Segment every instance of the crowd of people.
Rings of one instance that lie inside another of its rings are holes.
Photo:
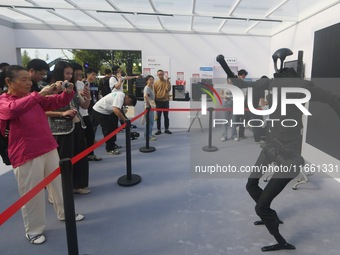
[[[72,158],[94,144],[96,130],[99,124],[105,137],[117,129],[119,120],[123,123],[127,118],[124,111],[126,106],[136,106],[137,100],[134,95],[124,93],[123,84],[125,80],[140,78],[142,76],[123,76],[121,68],[117,66],[105,71],[106,76],[98,82],[98,71],[90,67],[85,69],[85,75],[81,65],[64,61],[57,61],[52,72],[46,61],[39,59],[33,59],[28,63],[26,68],[18,65],[11,65],[7,63],[0,63],[0,132],[4,134],[9,122],[9,136],[8,152],[18,185],[19,193],[22,197],[58,167],[61,158]],[[26,238],[33,244],[41,244],[45,242],[46,238],[44,234],[45,224],[45,191],[41,191],[21,209],[25,228]],[[90,193],[89,182],[89,161],[99,161],[103,159],[92,152],[73,165],[73,190],[75,194],[85,195]],[[46,187],[49,202],[53,204],[58,220],[65,220],[61,182],[60,175]],[[121,146],[116,145],[116,135],[106,141],[106,155],[119,155]],[[153,78],[146,78],[145,102],[150,105],[150,100],[154,100],[153,89]],[[74,218],[78,221],[85,219],[83,214],[76,214]],[[109,87],[104,94],[106,81]],[[150,127],[152,131],[153,118]],[[32,135],[39,133],[39,136]]]
[[[126,80],[142,78],[140,75],[132,76],[125,75],[119,66],[114,66],[110,69],[105,70],[105,76],[98,81],[98,71],[88,66],[84,71],[80,64],[63,61],[58,61],[51,72],[48,63],[40,59],[33,59],[28,63],[26,68],[6,63],[0,63],[1,70],[0,89],[1,96],[0,107],[0,130],[3,134],[7,121],[10,125],[9,154],[17,178],[20,196],[28,191],[58,166],[59,158],[72,158],[94,144],[97,127],[100,125],[104,137],[117,130],[120,121],[122,125],[127,118],[124,110],[125,106],[135,106],[137,102],[136,96],[124,94],[123,85]],[[155,112],[150,110],[149,119],[149,131],[145,124],[144,138],[154,142],[161,133],[172,134],[169,128],[169,104],[171,87],[170,78],[165,76],[163,70],[158,70],[156,79],[151,75],[144,76],[145,86],[143,92],[144,108],[156,108],[164,110]],[[22,208],[27,240],[34,244],[39,244],[45,241],[43,231],[45,226],[42,208],[44,207],[44,192],[42,192]],[[85,195],[90,193],[89,182],[89,161],[101,161],[102,157],[95,155],[92,150],[89,154],[73,165],[73,186],[75,194]],[[58,219],[63,220],[64,215],[60,181],[59,177],[47,186],[48,200],[54,206]],[[39,142],[37,138],[29,136],[33,139],[30,145],[20,130],[32,130],[37,129],[36,123],[41,124],[46,138],[46,146],[36,148]],[[121,146],[116,144],[116,134],[106,142],[105,148],[108,155],[119,155]],[[221,96],[224,108],[233,108],[232,94],[226,90],[221,90]],[[17,124],[25,118],[30,108],[37,108],[36,118],[41,119],[41,123],[33,118],[22,126]],[[237,140],[244,138],[244,128],[238,127],[238,133],[235,125],[232,129],[232,139]],[[233,116],[231,111],[225,111],[225,118],[235,122],[245,118],[245,116]],[[227,140],[228,124],[223,127],[221,142]],[[248,72],[242,69],[237,75],[244,80]],[[25,174],[29,181],[22,183],[23,169],[28,170]],[[81,220],[85,217],[78,213],[75,220]],[[154,122],[156,122],[156,132],[153,133]],[[164,121],[164,132],[162,128],[162,114]],[[262,98],[258,97],[256,102],[261,103]],[[38,164],[38,170],[34,170]],[[48,161],[46,165],[41,164]]]

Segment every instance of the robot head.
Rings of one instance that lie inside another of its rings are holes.
[[[283,64],[286,57],[292,55],[293,53],[290,49],[286,48],[281,48],[274,52],[274,54],[272,56],[274,63],[274,68],[276,72],[276,73],[280,73],[283,69]],[[277,65],[277,61],[279,58],[281,62],[280,64],[280,68],[278,69]]]

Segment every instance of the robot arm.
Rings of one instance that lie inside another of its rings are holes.
[[[251,82],[247,82],[237,77],[231,70],[225,60],[223,55],[219,55],[216,57],[216,61],[219,62],[219,63],[225,72],[231,80],[233,84],[234,85],[240,88],[245,88],[252,87],[255,89],[263,91],[269,88],[270,83],[270,79],[266,78],[262,78],[255,82],[256,83]]]

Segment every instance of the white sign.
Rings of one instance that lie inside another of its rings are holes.
[[[164,73],[170,73],[170,57],[168,56],[145,56],[147,57],[143,57],[143,68],[149,70],[150,70],[150,74],[156,77],[157,75],[157,70],[161,69],[162,71],[163,69]]]

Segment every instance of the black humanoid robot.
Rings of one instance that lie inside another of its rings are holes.
[[[251,84],[237,78],[229,68],[222,55],[217,56],[217,60],[232,81],[233,84],[241,88],[251,87],[255,90],[266,90],[270,91],[274,88],[277,88],[279,92],[277,109],[270,115],[270,119],[290,119],[295,121],[296,125],[293,127],[287,127],[277,124],[270,127],[268,140],[266,145],[262,150],[255,164],[260,169],[271,164],[276,164],[281,169],[290,170],[288,171],[276,171],[264,189],[259,187],[259,180],[263,174],[262,170],[258,172],[254,172],[249,176],[246,188],[250,195],[256,203],[255,210],[261,220],[254,223],[256,225],[264,224],[277,241],[278,244],[262,247],[262,251],[289,250],[295,249],[295,247],[287,242],[282,236],[279,231],[279,225],[281,222],[275,210],[270,208],[272,200],[284,189],[286,185],[300,173],[300,167],[304,165],[304,160],[301,155],[301,145],[302,113],[295,104],[287,105],[286,115],[282,117],[281,110],[281,88],[288,87],[294,87],[308,89],[311,93],[311,100],[328,103],[337,113],[340,118],[340,98],[334,95],[330,92],[317,87],[312,82],[300,79],[293,68],[283,68],[283,64],[286,57],[294,53],[285,47],[276,51],[272,56],[275,68],[274,79],[261,79]],[[300,98],[302,93],[289,93],[289,98]],[[280,68],[277,68],[277,62],[279,58],[281,62]]]

